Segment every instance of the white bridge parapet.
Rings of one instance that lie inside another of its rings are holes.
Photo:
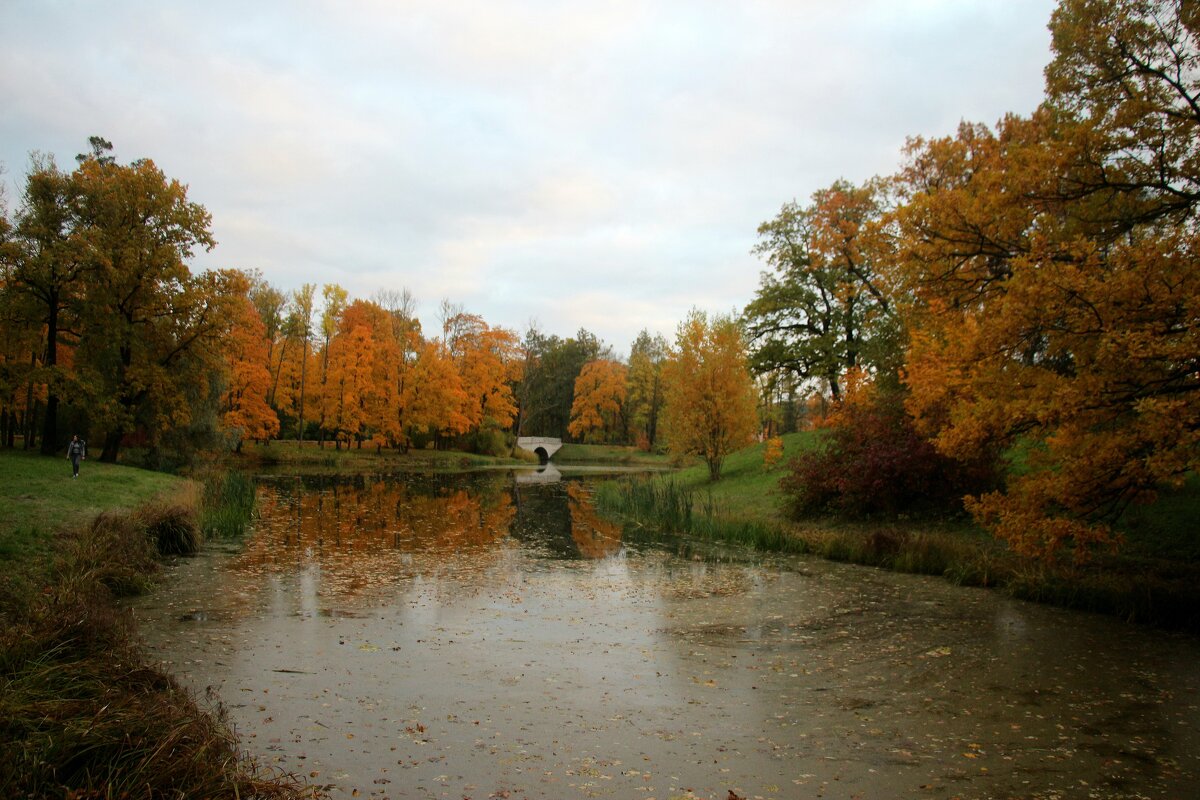
[[[530,452],[537,454],[542,463],[547,463],[562,446],[561,438],[543,437],[518,437],[517,446]]]

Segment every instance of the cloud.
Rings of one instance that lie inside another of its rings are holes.
[[[550,333],[570,335],[583,325],[623,351],[642,327],[669,335],[690,307],[722,312],[744,305],[753,294],[761,266],[750,253],[758,223],[841,176],[856,181],[896,169],[905,136],[950,134],[961,119],[993,122],[1006,112],[1028,113],[1040,99],[1051,0],[872,0],[846,5],[809,0],[560,2],[533,0],[509,3],[369,0],[151,5],[115,0],[95,15],[62,5],[14,1],[0,8],[7,43],[0,55],[0,160],[7,165],[11,205],[30,149],[54,152],[65,167],[93,133],[111,138],[121,159],[150,156],[212,212],[219,247],[196,265],[256,268],[280,288],[336,282],[363,298],[382,288],[410,287],[430,324],[444,296],[496,324],[521,329],[532,316]]]

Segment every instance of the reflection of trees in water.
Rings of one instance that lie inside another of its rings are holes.
[[[547,484],[517,484],[513,489],[516,505],[516,514],[511,527],[512,536],[526,545],[541,551],[545,555],[567,558],[600,558],[615,554],[621,547],[621,527],[600,518],[595,509],[591,494],[585,483],[576,479]]]
[[[571,525],[571,535],[582,557],[592,559],[603,558],[619,552],[622,546],[622,530],[620,526],[599,516],[597,512],[590,492],[579,481],[566,484]]]
[[[514,485],[509,474],[492,473],[463,475],[348,476],[292,479],[266,483],[259,488],[259,521],[243,552],[235,559],[235,568],[245,573],[288,573],[316,567],[320,570],[322,591],[352,594],[408,577],[454,575],[459,579],[482,575],[520,549],[529,554],[566,558],[602,558],[620,552],[621,528],[598,517],[587,486],[578,480],[546,485]]]
[[[499,544],[506,538],[514,512],[511,495],[500,482],[445,481],[444,476],[384,477],[356,476],[352,478],[310,479],[264,485],[259,492],[259,523],[235,565],[241,570],[284,573],[315,564],[322,570],[322,584],[337,591],[351,593],[405,576],[434,574],[447,570],[484,570],[504,553]]]

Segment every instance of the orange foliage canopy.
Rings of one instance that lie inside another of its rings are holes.
[[[224,425],[237,435],[239,443],[245,439],[267,439],[279,432],[279,421],[275,411],[267,404],[267,395],[270,385],[270,374],[267,368],[267,345],[265,328],[254,305],[246,298],[237,304],[225,349],[229,372],[228,387],[225,398]]]
[[[693,311],[678,328],[675,345],[662,369],[665,392],[664,418],[667,442],[672,452],[697,454],[704,458],[712,480],[718,480],[725,455],[751,442],[757,427],[757,398],[749,370],[745,342],[740,329],[732,318],[717,316],[711,322],[703,312]]]
[[[458,371],[466,400],[459,410],[470,429],[478,429],[486,424],[503,429],[512,423],[517,411],[511,384],[519,375],[519,339],[515,332],[502,328],[491,328],[480,316],[460,313],[447,324],[454,329],[454,335],[448,338],[449,353]]]
[[[1200,464],[1200,240],[1192,212],[1200,193],[1195,143],[1200,135],[1200,83],[1191,69],[1183,82],[1171,80],[1177,58],[1194,64],[1200,53],[1195,33],[1173,16],[1171,4],[1070,0],[1056,13],[1052,29],[1059,55],[1049,70],[1051,96],[1032,118],[1006,118],[994,132],[980,126],[963,126],[955,137],[913,143],[902,179],[910,201],[900,210],[905,278],[919,302],[911,312],[907,376],[911,411],[943,452],[962,458],[988,447],[1015,448],[1023,462],[1006,489],[969,500],[973,514],[1021,552],[1043,557],[1069,548],[1078,559],[1115,538],[1111,524],[1130,503],[1150,501],[1161,486],[1178,483]]]
[[[600,441],[607,441],[623,435],[622,413],[626,399],[628,371],[624,365],[611,359],[599,359],[585,364],[575,382],[575,390],[568,430],[571,435],[580,438],[590,437]]]

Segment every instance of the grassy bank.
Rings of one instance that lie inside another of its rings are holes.
[[[856,521],[828,517],[792,522],[784,516],[785,499],[777,487],[790,457],[815,444],[815,433],[785,435],[785,457],[772,468],[764,468],[762,443],[732,454],[726,461],[720,482],[709,482],[706,467],[699,465],[669,475],[608,482],[596,495],[600,509],[638,524],[771,550],[808,553],[835,560],[915,573],[943,576],[963,585],[998,587],[1016,597],[1117,616],[1129,620],[1200,632],[1200,537],[1195,536],[1195,520],[1200,517],[1200,480],[1167,494],[1154,506],[1135,509],[1119,524],[1126,543],[1119,553],[1098,558],[1085,565],[1035,563],[1016,557],[1007,548],[966,519],[920,520],[897,518]]]
[[[87,460],[81,463],[80,479],[71,479],[71,463],[65,458],[51,458],[21,451],[0,450],[0,563],[44,558],[53,542],[53,533],[65,529],[79,529],[105,510],[132,508],[180,487],[183,483],[176,477]]]
[[[184,549],[199,538],[200,487],[178,478],[124,467],[86,463],[78,480],[71,479],[67,461],[0,451],[0,655],[0,788],[4,797],[134,797],[295,798],[309,795],[296,780],[261,769],[244,756],[218,711],[203,708],[169,676],[150,665],[138,647],[128,614],[118,608],[115,599],[146,590],[157,567],[160,552]]]
[[[595,445],[566,443],[553,457],[554,462],[560,464],[611,464],[632,466],[665,467],[671,466],[670,457],[663,454],[649,453],[634,447],[609,445]]]

